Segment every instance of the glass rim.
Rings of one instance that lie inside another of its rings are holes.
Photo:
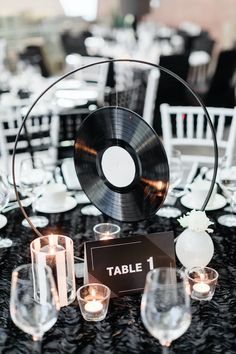
[[[19,266],[17,266],[14,270],[13,268],[12,274],[12,278],[16,275],[23,269],[30,269],[32,272],[32,268],[37,264],[35,263],[26,263],[28,264],[23,264]],[[53,279],[52,269],[47,265],[45,264],[41,266],[46,269],[47,273],[46,276],[52,277]],[[17,277],[18,281],[18,283],[30,283],[32,282],[28,279],[22,279],[21,277]]]
[[[59,236],[65,239],[68,239],[70,243],[70,244],[73,248],[73,240],[69,237],[65,235],[57,234],[51,234],[49,235],[45,235],[40,237],[36,237],[35,239],[31,241],[30,246],[30,250],[35,253],[45,253],[46,256],[46,254],[45,252],[41,252],[41,247],[42,249],[41,245],[39,250],[37,250],[35,248],[35,244],[36,240],[39,240],[39,242],[44,239],[49,239],[50,236]],[[56,252],[57,253],[67,252],[67,249],[63,249]]]
[[[213,268],[209,267],[205,267],[195,266],[197,267],[193,267],[189,269],[186,269],[185,273],[188,279],[189,279],[196,282],[201,282],[204,280],[200,280],[192,278],[189,274],[190,272],[194,272],[195,269],[204,269],[202,270],[206,269],[210,271],[214,274],[214,277],[210,279],[206,279],[209,281],[213,281],[218,279],[219,275],[219,273]],[[206,281],[205,279],[204,282],[205,281]]]
[[[182,280],[186,279],[186,275],[185,272],[180,269],[173,267],[156,267],[148,272],[146,278],[146,282],[149,283],[153,280],[151,280],[152,275],[156,273],[157,274],[161,272],[159,271],[168,270],[173,270],[175,273],[180,275]],[[182,288],[183,284],[181,283],[175,282],[177,283],[171,283],[161,284],[157,283],[156,286],[159,287],[174,286],[176,287],[181,286]]]
[[[104,234],[104,232],[98,231],[95,229],[100,226],[104,226],[107,225],[105,226],[111,225],[111,226],[116,228],[116,231],[112,232],[112,234],[116,234],[121,231],[121,229],[119,225],[112,223],[101,223],[94,225],[93,230],[93,231],[100,234]]]
[[[111,295],[111,291],[109,287],[104,284],[98,283],[88,283],[86,284],[85,284],[79,287],[76,292],[77,298],[77,299],[82,301],[86,301],[85,299],[80,296],[80,291],[87,286],[87,287],[90,286],[99,286],[106,289],[107,290],[107,294],[105,295],[101,301],[107,300],[110,296]]]

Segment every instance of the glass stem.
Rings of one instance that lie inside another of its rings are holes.
[[[162,346],[162,354],[169,354],[169,347],[165,346]]]
[[[33,193],[32,196],[32,210],[34,216],[36,213],[36,207],[37,195]]]
[[[33,342],[32,349],[33,349],[32,353],[35,354],[42,354],[42,338],[40,337],[33,336]]]
[[[236,197],[236,192],[234,192],[231,199],[230,203],[231,213],[234,214],[235,201]]]

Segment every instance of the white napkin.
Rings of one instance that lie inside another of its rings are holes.
[[[91,205],[87,205],[89,206],[86,206],[81,209],[81,213],[84,215],[89,215],[98,216],[102,214],[100,210],[98,210],[95,206]]]
[[[4,239],[0,238],[0,248],[4,248],[11,247],[12,245],[12,240],[8,239],[10,238],[6,238]]]

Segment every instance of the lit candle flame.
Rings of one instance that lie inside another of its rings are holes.
[[[200,279],[202,283],[203,282],[205,278],[204,274],[202,273],[198,274],[200,275]]]
[[[53,254],[55,253],[55,249],[54,249],[56,244],[56,240],[54,236],[55,236],[54,234],[50,234],[48,238],[49,242],[49,254]]]
[[[92,288],[91,291],[91,296],[95,298],[96,294],[96,292],[94,288]]]
[[[105,240],[112,239],[115,237],[108,231],[106,232],[105,232],[101,235],[100,240]]]

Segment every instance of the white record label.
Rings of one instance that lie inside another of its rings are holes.
[[[105,150],[102,156],[101,162],[101,166],[105,177],[113,186],[118,187],[127,187],[133,182],[135,175],[136,170],[134,161],[130,154],[123,148],[119,146],[112,146]]]

